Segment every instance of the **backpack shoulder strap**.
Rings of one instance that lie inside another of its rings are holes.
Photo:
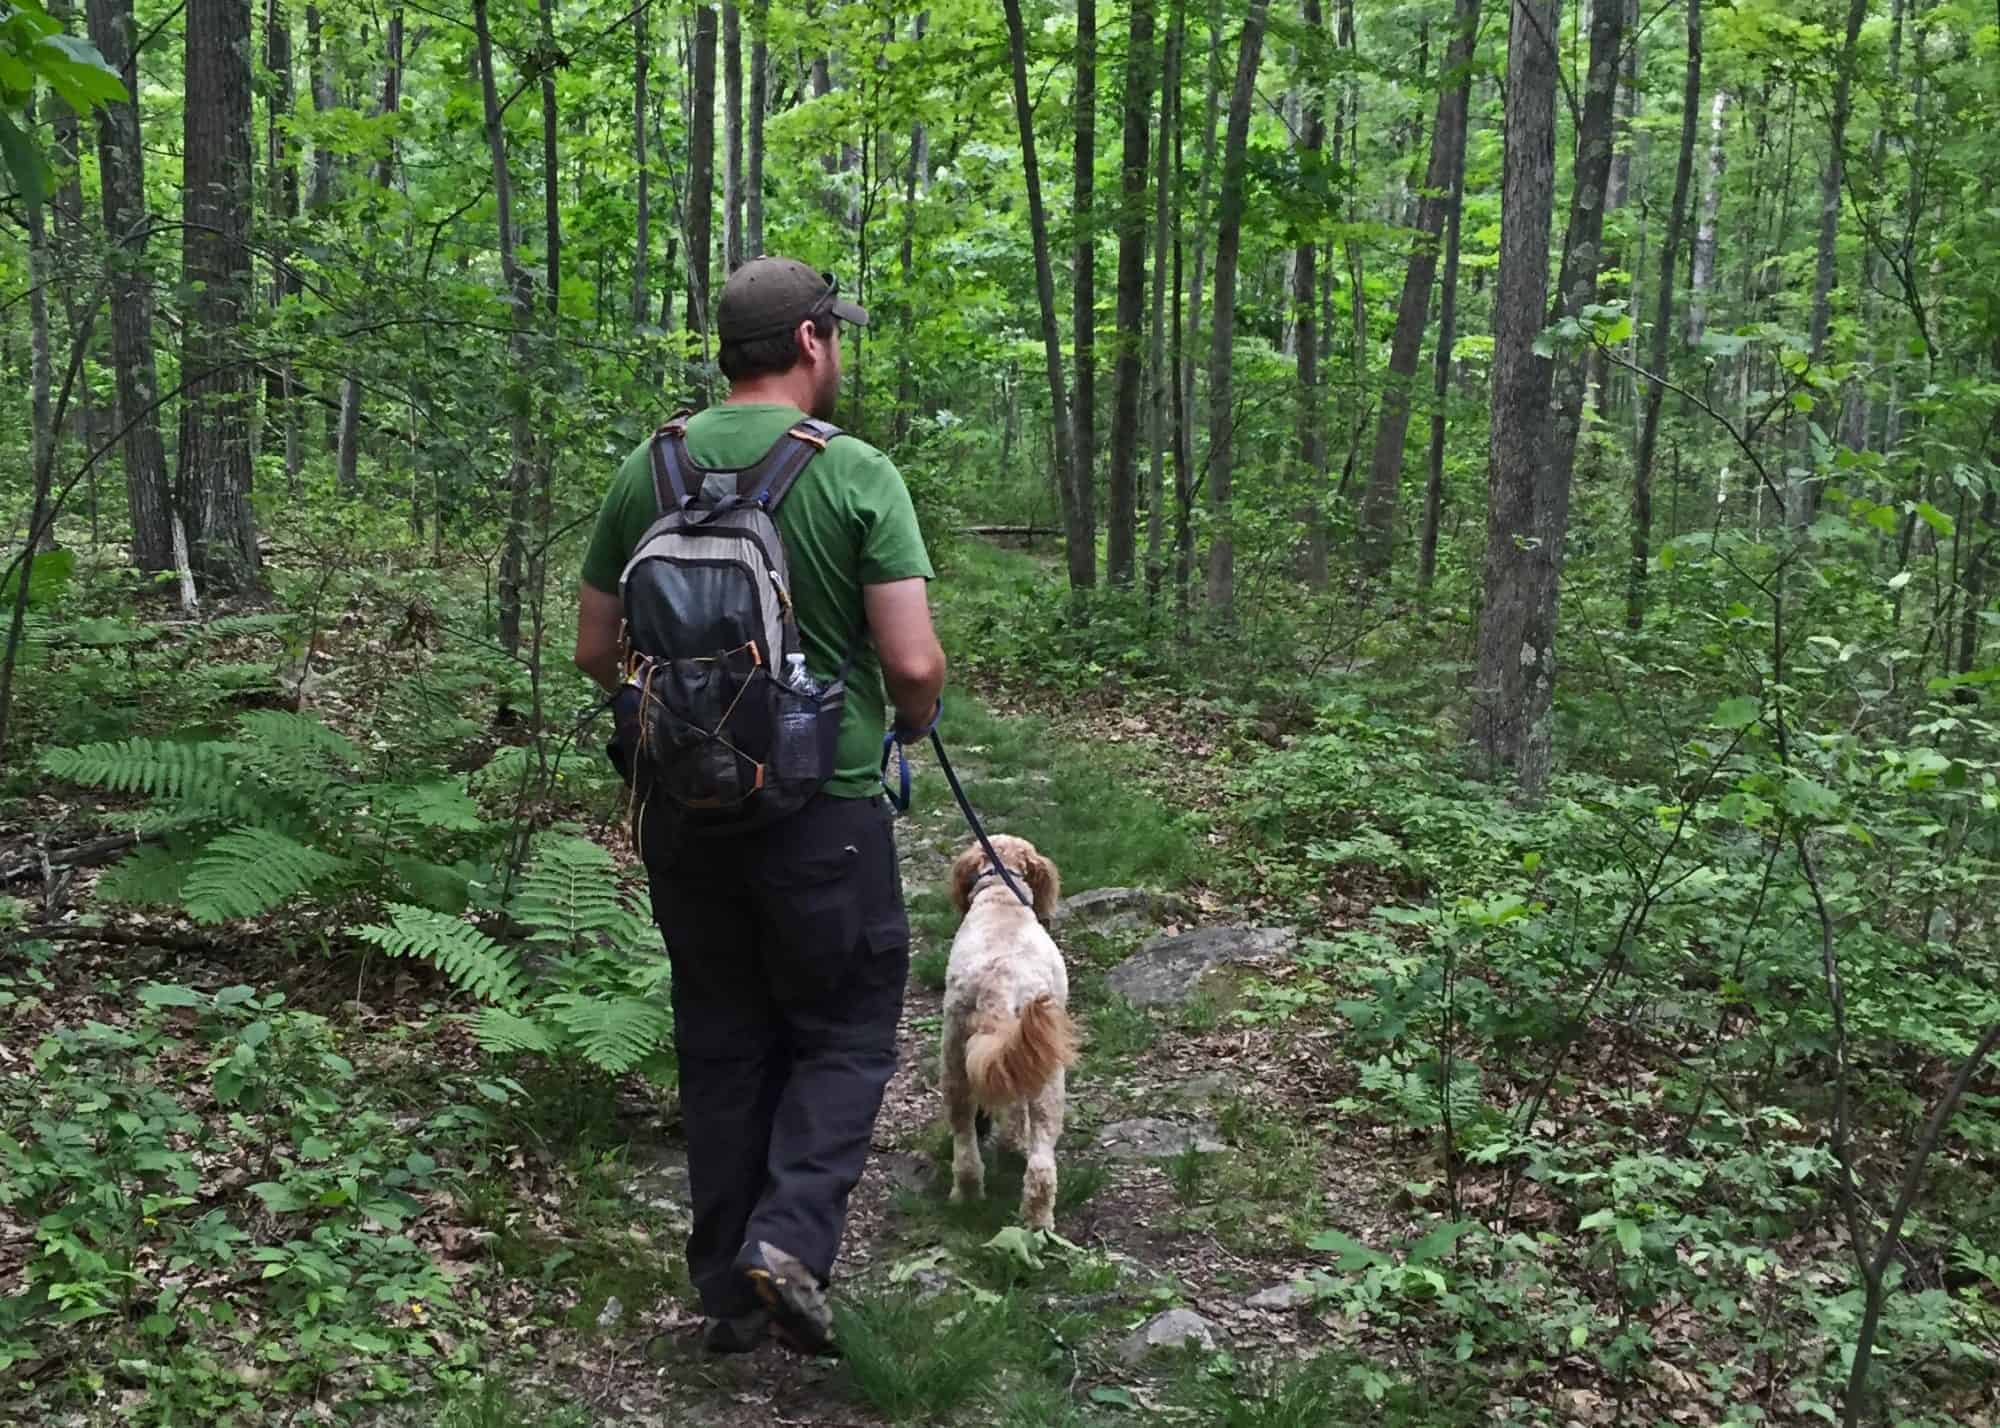
[[[760,504],[768,511],[775,511],[814,457],[824,450],[832,438],[841,434],[841,429],[831,423],[808,417],[794,424],[755,465],[741,474],[738,490],[744,500]]]
[[[656,430],[651,447],[651,461],[655,496],[660,514],[685,510],[693,503],[699,487],[690,492],[687,473],[690,463],[685,444],[687,412],[678,412]]]

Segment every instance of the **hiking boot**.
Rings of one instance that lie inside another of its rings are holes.
[[[759,1241],[753,1261],[744,1268],[749,1281],[769,1309],[771,1322],[781,1342],[803,1354],[837,1357],[839,1351],[833,1340],[832,1317],[824,1292],[813,1274],[794,1256],[768,1242]]]
[[[759,1307],[737,1316],[710,1319],[705,1328],[702,1341],[704,1351],[713,1355],[726,1355],[748,1353],[759,1347],[767,1336],[771,1318],[769,1311]]]

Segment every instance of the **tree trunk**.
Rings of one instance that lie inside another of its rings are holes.
[[[1554,571],[1551,553],[1539,549],[1543,531],[1538,497],[1544,459],[1551,378],[1550,362],[1534,351],[1548,313],[1547,290],[1555,174],[1555,101],[1559,85],[1557,57],[1551,45],[1560,14],[1556,0],[1511,0],[1509,26],[1500,248],[1493,314],[1493,386],[1489,448],[1489,502],[1478,652],[1478,698],[1472,732],[1493,764],[1512,768],[1524,792],[1534,797],[1546,781],[1550,742],[1547,717],[1553,695]]]
[[[105,104],[100,111],[98,145],[102,206],[110,249],[107,260],[113,266],[109,286],[113,360],[132,532],[132,560],[143,571],[151,573],[172,569],[172,504],[158,410],[152,327],[153,293],[144,258],[147,216],[144,193],[143,156],[137,111],[131,0],[89,0],[87,16],[91,40],[110,67],[123,76],[129,97]]]
[[[50,319],[47,293],[58,284],[48,237],[45,206],[37,199],[26,202],[27,254],[27,279],[30,327],[30,376],[31,468],[37,478],[37,508],[45,505],[47,493],[44,473],[51,471],[57,436],[53,429],[51,411],[52,365]],[[35,554],[46,538],[32,523],[20,578],[25,584]],[[34,125],[34,102],[30,94],[23,118],[32,133]]]
[[[273,276],[269,298],[274,309],[302,289],[293,267],[286,235],[298,218],[300,197],[297,151],[290,132],[294,102],[291,25],[283,0],[266,0],[266,66],[273,78],[269,105],[267,201],[276,220],[271,249]],[[295,480],[304,465],[290,357],[278,357],[267,382],[266,406],[282,427],[287,480]]]
[[[354,495],[358,485],[358,449],[363,388],[351,369],[343,378],[339,402],[336,453],[337,488],[345,494]],[[399,9],[392,12],[386,34],[384,80],[376,117],[398,113],[400,105],[404,13]],[[373,168],[372,181],[376,189],[387,190],[394,180],[394,147],[389,148]],[[375,224],[366,225],[372,236]]]
[[[1209,42],[1204,119],[1203,156],[1194,229],[1194,243],[1186,278],[1188,313],[1179,365],[1180,447],[1176,455],[1183,475],[1176,535],[1176,571],[1177,611],[1184,626],[1187,620],[1194,559],[1192,515],[1196,484],[1192,423],[1195,411],[1195,355],[1200,339],[1206,238],[1212,221],[1212,199],[1221,111],[1222,56],[1220,46],[1222,22],[1221,0],[1210,0],[1208,23]]]
[[[1077,39],[1074,99],[1075,118],[1072,221],[1075,228],[1073,287],[1073,323],[1076,371],[1073,416],[1074,435],[1073,504],[1086,540],[1081,556],[1073,549],[1070,556],[1073,575],[1082,574],[1082,588],[1096,584],[1094,276],[1095,272],[1094,191],[1097,26],[1094,0],[1077,0]]]
[[[1073,591],[1094,584],[1094,553],[1088,528],[1083,525],[1063,474],[1074,470],[1075,457],[1069,420],[1049,249],[1046,215],[1042,199],[1027,79],[1025,37],[1019,0],[1003,0],[1009,34],[1014,103],[1021,142],[1024,179],[1028,202],[1041,322],[1051,400],[1051,427],[1059,490],[1064,494],[1063,511],[1069,575]]]
[[[1154,0],[1131,0],[1125,82],[1116,315],[1116,349],[1110,473],[1107,572],[1112,585],[1128,586],[1133,582],[1136,546],[1136,503],[1135,482],[1145,294],[1146,196],[1154,65]]]
[[[332,81],[332,64],[324,43],[321,12],[315,3],[306,5],[308,79],[315,117],[322,118],[336,107]],[[334,173],[334,152],[329,143],[322,138],[316,140],[306,199],[306,208],[311,214],[320,215],[331,204]]]
[[[692,104],[689,125],[688,186],[685,201],[688,271],[687,330],[697,337],[700,357],[706,361],[711,323],[709,297],[713,252],[712,221],[714,190],[715,86],[717,19],[714,6],[702,5],[695,10],[693,51]]]
[[[497,229],[503,277],[511,298],[509,346],[518,381],[528,382],[532,356],[528,338],[528,322],[533,309],[532,283],[517,259],[507,144],[494,70],[487,0],[473,0],[476,47],[485,125],[493,171]],[[508,486],[510,498],[499,580],[499,618],[501,646],[511,655],[519,650],[521,636],[522,588],[526,570],[526,530],[530,493],[533,488],[533,444],[528,401],[522,399],[509,402],[511,461]]]
[[[1826,341],[1830,325],[1832,292],[1837,276],[1837,242],[1844,177],[1844,149],[1859,32],[1867,14],[1868,0],[1850,0],[1831,107],[1828,150],[1821,176],[1817,260],[1808,338],[1810,364],[1816,368],[1824,365]],[[1812,474],[1796,478],[1787,493],[1787,521],[1797,531],[1809,526],[1819,502],[1820,483]],[[1801,469],[1809,468],[1810,457],[1798,462]]]
[[[191,559],[210,593],[246,592],[257,584],[259,555],[250,498],[249,369],[236,350],[247,306],[251,276],[248,244],[251,170],[250,0],[188,0],[185,53],[183,277],[191,292],[182,365],[184,384],[178,456],[177,507],[191,513]]]
[[[1322,426],[1318,371],[1318,334],[1315,323],[1318,282],[1316,245],[1307,234],[1293,252],[1291,290],[1294,350],[1297,364],[1298,392],[1297,430],[1300,486],[1308,493],[1299,514],[1305,534],[1302,545],[1302,575],[1311,590],[1324,590],[1328,583],[1329,537],[1324,509],[1325,438]],[[1317,83],[1304,92],[1301,141],[1302,166],[1318,175],[1325,138],[1325,92]],[[1321,33],[1322,15],[1319,0],[1303,0],[1302,17],[1307,32],[1316,37]]]
[[[1724,138],[1724,120],[1728,97],[1726,90],[1718,89],[1710,103],[1710,130],[1701,211],[1691,258],[1690,293],[1687,327],[1687,344],[1698,348],[1705,334],[1708,299],[1713,283],[1717,233],[1716,229],[1725,161]]]
[[[912,356],[915,315],[915,245],[918,196],[928,170],[928,135],[921,117],[912,121],[905,172],[901,238],[899,250],[900,290],[897,303],[900,334],[897,355],[897,400],[893,431],[899,444],[906,438],[916,402]],[[912,44],[921,42],[927,29],[927,13],[920,13],[912,23]]]
[[[631,310],[634,327],[646,325],[651,316],[649,269],[650,247],[650,182],[647,147],[649,54],[648,7],[642,4],[633,14],[634,44],[633,149],[636,174],[636,210]]]
[[[1440,90],[1427,172],[1417,217],[1418,236],[1407,267],[1396,320],[1357,536],[1357,558],[1362,569],[1371,579],[1382,579],[1391,568],[1395,518],[1414,383],[1438,260],[1438,241],[1444,226],[1452,173],[1462,159],[1469,94],[1467,88],[1453,83]],[[1468,67],[1478,26],[1479,0],[1457,0],[1453,35],[1444,62],[1447,74]]]
[[[751,16],[752,35],[748,127],[744,246],[746,257],[754,258],[763,254],[763,200],[764,122],[768,101],[769,71],[767,34],[768,26],[768,0],[754,0]]]
[[[1147,509],[1146,581],[1149,604],[1156,597],[1164,574],[1164,479],[1168,385],[1176,378],[1166,365],[1165,319],[1169,233],[1173,213],[1170,160],[1170,139],[1177,129],[1181,50],[1185,33],[1185,0],[1176,0],[1164,44],[1157,131],[1158,138],[1154,180],[1153,255],[1149,350],[1147,367],[1149,440],[1151,456]]]
[[[560,316],[561,256],[562,249],[559,182],[558,115],[554,58],[557,54],[550,0],[538,0],[540,52],[537,58],[542,108],[544,219],[544,300],[552,331]]]
[[[1444,268],[1441,281],[1439,333],[1434,360],[1433,395],[1424,517],[1420,544],[1418,582],[1420,590],[1429,591],[1434,583],[1443,493],[1447,411],[1456,327],[1456,308],[1464,182],[1464,166],[1472,75],[1470,52],[1451,80],[1457,91],[1458,135],[1451,156],[1444,243]]]
[[[739,8],[733,0],[723,0],[722,13],[725,149],[724,274],[733,272],[745,259],[743,226],[744,212],[743,66]]]
[[[1228,116],[1218,208],[1214,312],[1210,360],[1209,508],[1216,530],[1209,549],[1208,602],[1212,619],[1225,627],[1234,621],[1234,553],[1231,506],[1234,425],[1232,364],[1237,272],[1244,204],[1244,175],[1248,131],[1264,28],[1268,12],[1268,0],[1251,0],[1244,22],[1238,68]]]
[[[1687,0],[1687,66],[1684,83],[1680,145],[1662,252],[1648,367],[1657,378],[1667,378],[1676,260],[1685,224],[1699,117],[1702,62],[1701,0]],[[1651,544],[1651,481],[1664,389],[1656,381],[1647,384],[1634,479],[1633,512],[1627,606],[1627,628],[1635,632],[1643,627],[1647,576]]]

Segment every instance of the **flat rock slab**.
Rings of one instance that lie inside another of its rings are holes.
[[[1214,1351],[1217,1341],[1216,1328],[1200,1315],[1186,1308],[1175,1308],[1157,1314],[1139,1326],[1120,1343],[1117,1354],[1126,1365],[1135,1366],[1156,1351],[1197,1347],[1205,1351]]]
[[[1210,972],[1223,966],[1265,964],[1291,953],[1299,938],[1295,928],[1219,927],[1202,929],[1153,941],[1115,968],[1107,979],[1111,989],[1139,1007],[1180,1005],[1191,999]]]
[[[1110,1158],[1118,1160],[1146,1160],[1172,1157],[1190,1149],[1204,1153],[1217,1153],[1227,1149],[1212,1125],[1202,1123],[1191,1125],[1158,1118],[1139,1118],[1109,1124],[1101,1128],[1096,1139],[1096,1147]]]
[[[1105,931],[1130,929],[1151,923],[1163,922],[1187,915],[1187,904],[1179,897],[1142,888],[1109,887],[1086,890],[1063,900],[1050,918],[1052,927],[1079,926]]]
[[[1245,1302],[1247,1308],[1271,1311],[1290,1311],[1311,1299],[1309,1293],[1294,1282],[1286,1282],[1269,1287],[1248,1297]]]

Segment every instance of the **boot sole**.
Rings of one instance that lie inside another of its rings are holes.
[[[769,1246],[760,1246],[764,1263],[745,1269],[750,1284],[771,1313],[773,1330],[784,1345],[802,1354],[837,1358],[840,1352],[833,1339],[830,1320],[822,1291],[812,1282],[809,1273],[788,1255]],[[770,1262],[775,1257],[792,1262],[788,1267],[773,1269]]]

